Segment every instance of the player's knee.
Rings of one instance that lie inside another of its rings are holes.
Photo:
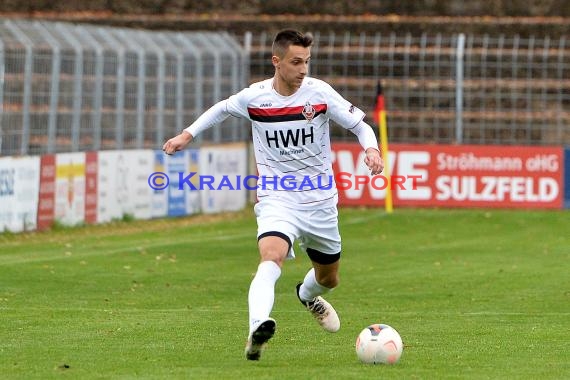
[[[273,261],[281,267],[290,249],[290,245],[288,241],[284,238],[280,236],[275,236],[271,235],[262,237],[258,242],[260,256],[262,261]]]
[[[282,266],[287,254],[287,252],[283,252],[282,250],[278,249],[267,248],[260,251],[260,255],[261,261],[272,261],[274,262],[281,267]]]
[[[280,268],[283,266],[284,260],[283,258],[276,256],[261,256],[261,262],[268,261],[272,261],[276,263]]]

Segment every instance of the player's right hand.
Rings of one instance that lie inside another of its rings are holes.
[[[163,145],[162,149],[166,154],[171,155],[176,152],[181,150],[193,140],[193,136],[188,132],[184,131],[176,136],[170,139]]]

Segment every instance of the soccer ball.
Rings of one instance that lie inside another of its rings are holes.
[[[355,347],[357,356],[363,363],[372,364],[394,364],[400,359],[403,349],[403,342],[398,332],[390,326],[385,324],[372,324],[361,331],[356,341]]]

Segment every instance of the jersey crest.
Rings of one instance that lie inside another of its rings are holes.
[[[312,120],[315,116],[316,112],[313,106],[308,102],[307,102],[303,108],[302,113],[302,114],[308,122],[311,122]]]

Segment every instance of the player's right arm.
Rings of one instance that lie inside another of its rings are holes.
[[[170,155],[185,148],[194,138],[192,134],[185,130],[178,135],[170,139],[163,145],[162,149],[166,154]]]
[[[227,110],[227,99],[219,102],[214,105],[205,112],[193,123],[178,135],[168,140],[163,146],[163,151],[167,154],[172,154],[186,147],[198,134],[207,129],[224,121],[230,114]]]
[[[178,135],[168,140],[163,146],[163,151],[170,155],[185,148],[198,134],[207,129],[222,122],[231,115],[238,117],[247,117],[247,106],[242,106],[242,103],[247,105],[247,95],[251,90],[245,89],[230,97],[215,104],[205,112],[193,123]]]

